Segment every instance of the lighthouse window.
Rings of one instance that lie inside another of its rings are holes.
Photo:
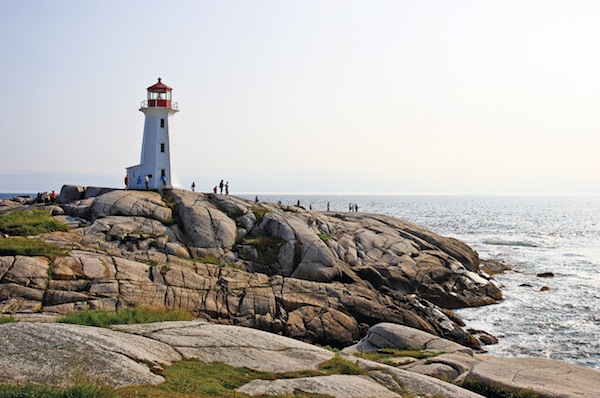
[[[163,118],[161,118],[160,123],[160,127],[163,128],[165,127],[165,119]]]
[[[165,151],[165,143],[161,143],[160,145],[160,149],[161,153],[164,153]]]

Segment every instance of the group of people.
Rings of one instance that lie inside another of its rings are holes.
[[[56,196],[57,196],[54,190],[50,193],[46,192],[38,192],[36,198],[35,202],[37,203],[52,204],[56,203]]]
[[[136,189],[137,189],[141,188],[142,184],[142,176],[138,175],[136,182]],[[144,178],[145,188],[149,190],[149,184],[150,180],[149,179],[149,175],[145,175]],[[126,189],[130,189],[130,181],[129,176],[125,176],[124,181]],[[166,186],[166,176],[162,176],[163,185]]]
[[[357,203],[350,203],[349,206],[349,212],[358,212],[359,207]],[[330,203],[329,200],[326,204],[326,211],[330,212]],[[297,207],[301,207],[302,208],[300,200],[298,200],[296,204]],[[313,203],[309,203],[309,210],[312,210],[313,208]],[[281,204],[281,201],[278,202]]]
[[[228,195],[229,195],[229,182],[224,182],[224,180],[221,180],[219,184],[214,186],[213,191],[216,195],[218,189],[220,194],[223,194],[223,190],[225,190],[225,194]]]

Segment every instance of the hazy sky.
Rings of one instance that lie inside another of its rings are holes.
[[[221,179],[229,180],[233,192],[388,193],[600,193],[600,1],[376,1],[306,1],[47,1],[1,0],[0,5],[0,75],[2,79],[0,102],[0,192],[34,192],[59,188],[66,183],[121,187],[126,167],[139,164],[144,117],[138,110],[148,88],[160,76],[171,88],[181,111],[173,119],[180,179],[186,189],[194,180],[199,190],[208,191]]]

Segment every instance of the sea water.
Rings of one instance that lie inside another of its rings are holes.
[[[376,196],[360,195],[352,196],[300,195],[259,195],[259,200],[296,204],[298,200],[306,209],[325,210],[329,201],[330,211],[348,211],[351,204],[357,204],[359,211],[390,215],[414,222],[442,235],[460,239],[476,250],[482,259],[501,260],[514,269],[494,278],[502,284],[504,298],[499,304],[476,308],[462,309],[457,311],[470,328],[485,330],[499,338],[499,344],[484,347],[491,355],[514,357],[533,356],[564,360],[600,369],[600,197],[510,196]],[[536,275],[551,271],[555,277],[541,278]],[[251,200],[256,196],[248,195]]]

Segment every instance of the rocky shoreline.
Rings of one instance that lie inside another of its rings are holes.
[[[557,398],[569,397],[596,398],[600,380],[599,371],[563,362],[537,358],[499,358],[477,355],[469,348],[422,331],[395,324],[384,323],[374,326],[358,344],[350,346],[338,353],[296,340],[253,329],[236,326],[213,324],[202,320],[114,326],[109,329],[56,323],[22,322],[0,325],[0,383],[36,383],[61,387],[69,386],[78,380],[119,388],[165,383],[164,370],[176,362],[197,359],[207,363],[223,363],[231,366],[273,373],[314,371],[322,364],[337,356],[354,363],[363,371],[361,375],[341,374],[290,377],[274,379],[255,379],[237,388],[235,392],[252,396],[261,396],[304,393],[319,394],[339,398],[390,397],[416,396],[420,397],[479,398],[484,396],[461,387],[476,384],[510,393],[525,392],[528,397]],[[385,348],[398,350],[396,356],[389,356],[383,361],[372,359],[367,355]],[[407,356],[402,350],[421,351],[429,355],[425,360]]]
[[[361,350],[380,346],[368,343],[381,323],[405,328],[453,342],[470,357],[495,339],[481,331],[468,331],[451,309],[492,304],[503,298],[499,287],[490,274],[482,270],[482,263],[476,252],[460,241],[444,237],[407,221],[375,214],[308,211],[299,207],[250,201],[227,195],[195,193],[181,190],[155,191],[123,190],[65,185],[62,189],[56,204],[35,205],[24,199],[0,200],[0,213],[44,207],[57,219],[71,227],[69,231],[40,234],[36,238],[63,248],[66,253],[53,260],[40,256],[0,256],[0,314],[15,314],[24,319],[54,316],[87,309],[115,311],[133,307],[176,309],[189,311],[212,324],[243,326],[307,342],[348,349],[358,342]],[[458,380],[482,361],[462,358],[461,365],[441,364],[420,363],[422,374]],[[2,328],[36,330],[35,324],[23,323]],[[18,350],[15,341],[5,338],[1,340],[7,350]],[[4,371],[1,381],[19,381]],[[497,365],[515,369],[508,359]],[[391,345],[400,340],[402,333],[395,333]]]
[[[461,321],[449,309],[490,304],[502,297],[493,279],[481,270],[478,255],[461,241],[443,237],[407,221],[375,214],[308,211],[300,208],[269,203],[255,203],[232,196],[196,193],[180,190],[160,192],[63,186],[57,204],[46,206],[56,218],[72,226],[70,232],[56,232],[39,236],[42,240],[66,248],[68,253],[52,262],[43,257],[6,256],[0,258],[0,313],[44,312],[64,314],[83,309],[115,310],[135,306],[188,310],[215,322],[256,328],[311,342],[342,347],[358,341],[373,324],[391,322],[413,327],[477,348],[480,343],[462,328]],[[25,208],[29,205],[17,205],[11,209]],[[0,209],[9,210],[4,200]]]

